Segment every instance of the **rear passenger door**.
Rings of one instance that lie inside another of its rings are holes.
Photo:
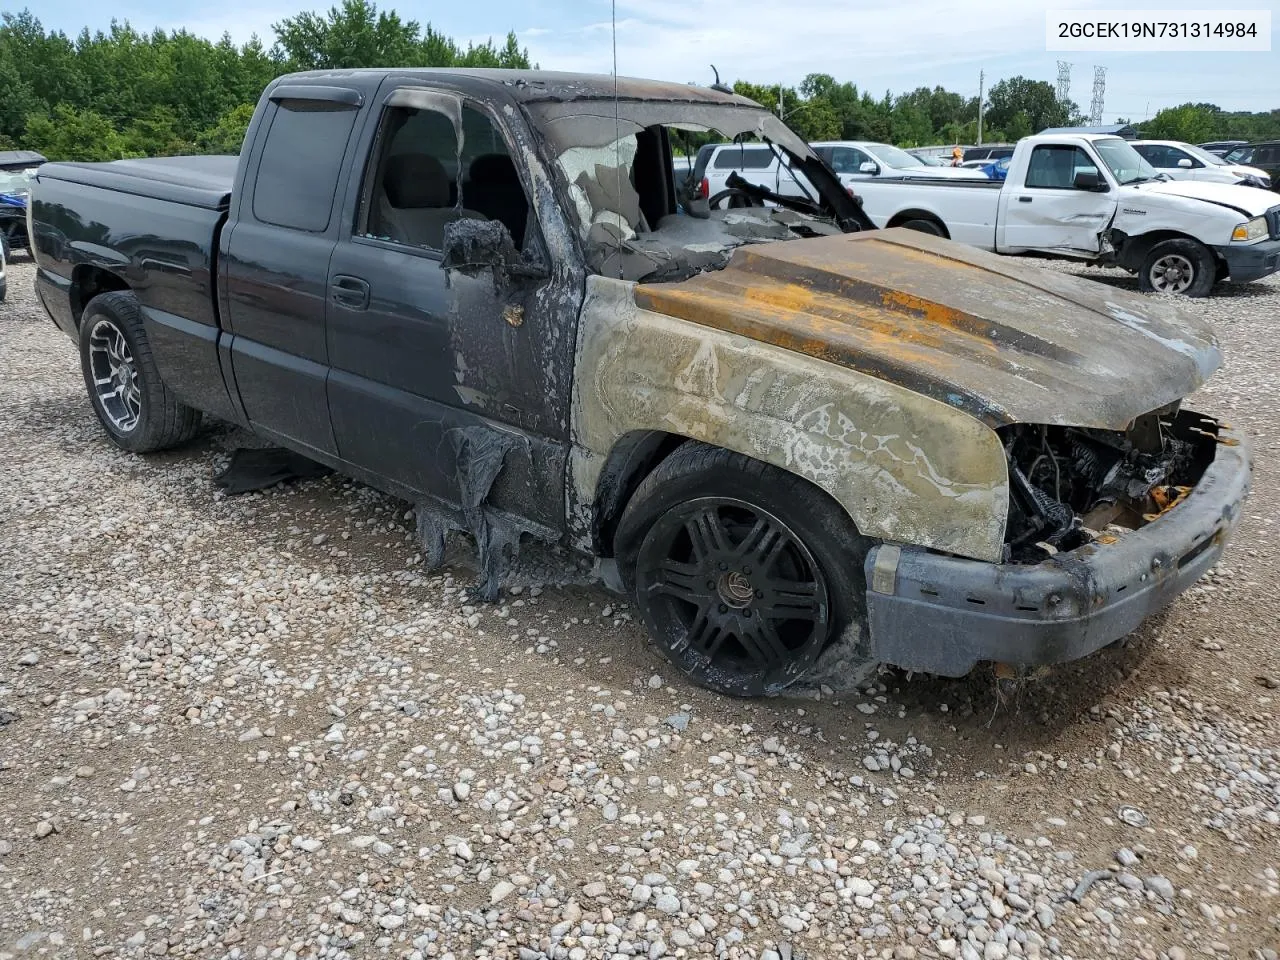
[[[363,96],[356,88],[294,84],[275,87],[246,152],[229,222],[221,239],[221,315],[228,332],[229,361],[239,398],[249,423],[260,432],[300,448],[332,456],[337,452],[329,417],[326,389],[329,362],[325,331],[328,270],[337,235],[338,184],[344,182]]]

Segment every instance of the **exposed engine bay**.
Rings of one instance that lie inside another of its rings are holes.
[[[1071,427],[1019,424],[999,429],[1009,465],[1010,500],[1005,549],[1007,563],[1034,563],[1092,542],[1110,542],[1154,520],[1183,501],[1213,460],[1218,428],[1217,420],[1172,405],[1140,417],[1124,432]]]

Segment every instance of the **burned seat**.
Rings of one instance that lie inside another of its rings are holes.
[[[423,153],[403,153],[389,158],[384,169],[378,203],[379,224],[383,233],[398,242],[442,250],[445,224],[461,218],[487,219],[483,213],[457,208],[451,200],[451,181],[441,162],[436,157]]]

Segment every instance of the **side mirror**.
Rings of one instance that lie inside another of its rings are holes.
[[[443,255],[442,266],[446,271],[455,270],[467,276],[477,276],[482,273],[491,272],[498,289],[505,289],[516,279],[545,280],[551,275],[544,266],[528,263],[516,247],[506,226],[499,220],[460,219],[445,224],[443,235]]]
[[[879,165],[872,161],[863,161],[859,167],[859,173],[875,175],[879,173]]]
[[[1098,172],[1080,171],[1075,174],[1073,183],[1074,189],[1092,192],[1107,192],[1109,188]]]
[[[1184,169],[1188,169],[1192,168],[1193,164],[1192,160],[1184,157],[1177,161],[1177,167]]]

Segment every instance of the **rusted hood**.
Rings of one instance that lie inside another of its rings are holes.
[[[1191,394],[1222,361],[1210,328],[1166,299],[1147,298],[1101,283],[1048,271],[917,232],[897,229],[756,245],[737,250],[726,268],[676,283],[639,285],[634,294],[641,307],[815,356],[903,386],[969,412],[994,427],[1015,421],[1122,429],[1137,416]]]

